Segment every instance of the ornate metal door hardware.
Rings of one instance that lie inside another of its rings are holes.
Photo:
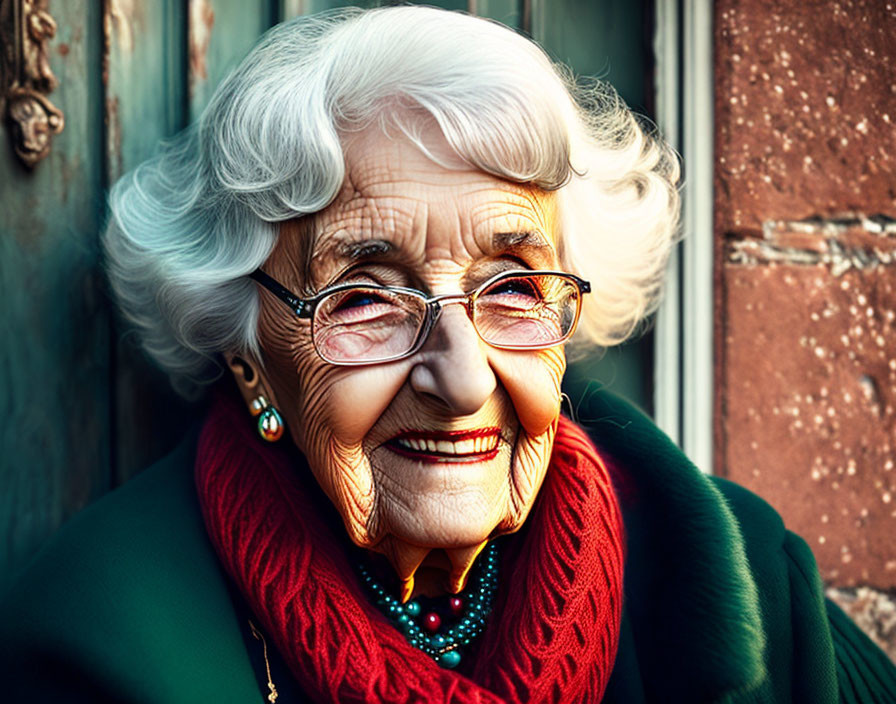
[[[46,96],[59,84],[49,65],[48,42],[56,34],[56,25],[47,8],[47,0],[0,0],[0,42],[2,49],[2,94],[4,117],[10,131],[15,153],[27,167],[32,168],[49,153],[52,136],[61,132],[64,126],[64,114]]]

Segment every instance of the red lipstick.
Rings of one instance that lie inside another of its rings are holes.
[[[500,429],[496,427],[446,431],[413,429],[398,434],[387,443],[390,449],[398,454],[423,462],[459,463],[488,461],[497,455],[500,438]]]

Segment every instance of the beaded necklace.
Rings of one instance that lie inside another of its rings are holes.
[[[442,667],[453,669],[461,662],[461,647],[468,645],[481,634],[491,610],[497,586],[498,558],[496,545],[491,541],[474,568],[466,596],[454,595],[447,600],[422,597],[403,604],[374,579],[364,565],[359,567],[363,582],[371,593],[378,608],[405,636],[409,644],[429,655]]]

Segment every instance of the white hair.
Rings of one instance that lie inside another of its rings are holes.
[[[426,151],[412,121],[403,121],[392,105],[422,109],[438,124],[449,144],[465,162],[498,177],[557,191],[562,228],[560,254],[564,267],[591,280],[593,293],[586,298],[581,330],[592,341],[604,347],[624,340],[657,305],[665,263],[678,229],[677,160],[671,150],[642,127],[612,88],[602,83],[576,84],[566,69],[553,63],[538,46],[498,23],[444,10],[405,6],[364,11],[352,9],[299,18],[272,28],[216,91],[197,124],[161,147],[157,155],[120,179],[110,193],[111,217],[104,238],[109,278],[125,317],[133,324],[147,353],[170,374],[180,392],[200,388],[218,375],[221,352],[250,352],[260,359],[256,332],[260,295],[246,275],[263,264],[276,244],[279,222],[324,209],[336,196],[344,179],[343,134],[375,125],[396,125]]]

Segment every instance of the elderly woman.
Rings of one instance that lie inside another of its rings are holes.
[[[78,518],[20,582],[3,628],[7,684],[28,701],[248,702],[252,701],[431,702],[833,701],[884,695],[895,679],[885,660],[823,597],[810,552],[763,502],[735,486],[703,477],[647,420],[619,401],[599,394],[583,410],[596,444],[560,413],[566,344],[575,331],[601,345],[619,342],[653,309],[677,223],[676,160],[604,86],[577,87],[534,44],[495,23],[430,9],[405,7],[301,19],[272,29],[220,88],[199,123],[114,187],[105,242],[113,291],[148,352],[187,394],[215,383],[205,422],[173,455]]]

